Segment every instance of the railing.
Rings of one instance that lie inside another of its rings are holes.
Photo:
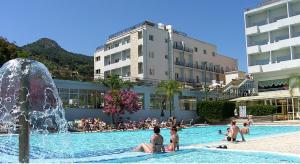
[[[143,25],[149,25],[155,27],[156,25],[157,24],[148,21],[144,21],[135,25],[120,31],[110,35],[109,36],[108,38],[110,39],[120,35],[124,33],[128,32],[139,27]]]
[[[246,8],[246,11],[249,11],[259,7],[266,6],[267,5],[281,1],[283,0],[266,0],[260,3],[254,7],[248,8]]]
[[[287,90],[287,88],[285,87],[278,87],[276,88],[258,88],[258,92],[263,92],[274,91],[283,90]]]

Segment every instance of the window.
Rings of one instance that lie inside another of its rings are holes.
[[[100,61],[101,57],[99,55],[97,58],[96,56],[96,61]]]
[[[138,31],[138,39],[142,39],[142,31]]]
[[[101,70],[100,72],[100,69],[97,69],[96,72],[96,74],[100,74]]]
[[[154,58],[154,52],[149,52],[149,58]]]
[[[197,101],[196,97],[190,96],[179,96],[180,109],[183,110],[196,110],[196,107]]]
[[[150,68],[149,70],[149,74],[152,75],[156,74],[155,73],[155,70]]]
[[[203,50],[203,54],[206,54],[208,52],[205,50]]]
[[[153,35],[149,35],[149,40],[154,41],[154,36]]]
[[[175,73],[175,79],[179,79],[179,74],[177,73]]]
[[[168,39],[166,37],[165,42],[166,43],[168,43]]]
[[[168,71],[165,71],[165,75],[168,76]]]
[[[198,48],[196,47],[194,47],[194,51],[197,52],[198,52]]]
[[[138,56],[143,56],[142,51],[142,45],[139,45],[138,48]]]
[[[212,52],[212,56],[215,56],[216,55],[215,52]]]
[[[143,72],[143,63],[139,62],[141,63],[138,63],[138,74],[144,73]]]
[[[165,109],[169,106],[164,104],[167,104],[165,103],[166,101],[166,96],[164,95],[154,94],[150,94],[150,103],[149,108],[152,109],[163,109],[163,108]]]
[[[168,59],[168,55],[165,55],[165,59]]]

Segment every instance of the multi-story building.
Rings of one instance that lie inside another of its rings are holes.
[[[244,100],[270,105],[276,105],[278,108],[277,113],[282,115],[286,118],[294,119],[296,113],[300,111],[299,105],[300,101],[297,97],[292,97],[289,91],[289,85],[288,80],[289,76],[299,73],[300,65],[300,0],[268,0],[251,9],[247,9],[244,13],[245,24],[246,42],[248,67],[248,71],[257,83],[258,96],[237,99],[237,101]]]
[[[225,81],[225,72],[228,72],[237,70],[237,60],[223,55],[219,54],[215,45],[198,40],[190,37],[186,34],[173,29],[170,25],[157,24],[147,21],[145,21],[139,24],[111,35],[108,38],[105,44],[97,49],[94,55],[95,62],[94,67],[95,71],[94,76],[95,79],[111,74],[117,74],[125,78],[129,78],[132,80],[141,79],[151,81],[155,81],[171,79],[175,79],[182,82],[191,83],[200,83],[206,81],[210,84],[212,80],[221,81]]]

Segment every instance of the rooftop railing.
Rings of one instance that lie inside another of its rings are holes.
[[[266,0],[260,3],[254,7],[247,8],[244,10],[248,11],[253,10],[253,9],[268,5],[274,3],[281,1],[285,1],[283,0]]]

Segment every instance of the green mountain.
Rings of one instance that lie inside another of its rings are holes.
[[[69,80],[92,81],[93,79],[93,57],[75,53],[69,52],[62,48],[59,44],[52,40],[47,38],[41,38],[35,42],[25,45],[22,47],[17,47],[14,43],[10,43],[9,42],[10,46],[15,46],[17,51],[23,52],[19,55],[15,55],[11,56],[11,59],[22,56],[26,58],[26,54],[30,59],[36,60],[46,65],[46,66],[52,74],[53,78]],[[2,59],[1,56],[6,56],[1,53],[1,37],[0,40],[0,59]],[[11,60],[6,58],[3,60]]]

